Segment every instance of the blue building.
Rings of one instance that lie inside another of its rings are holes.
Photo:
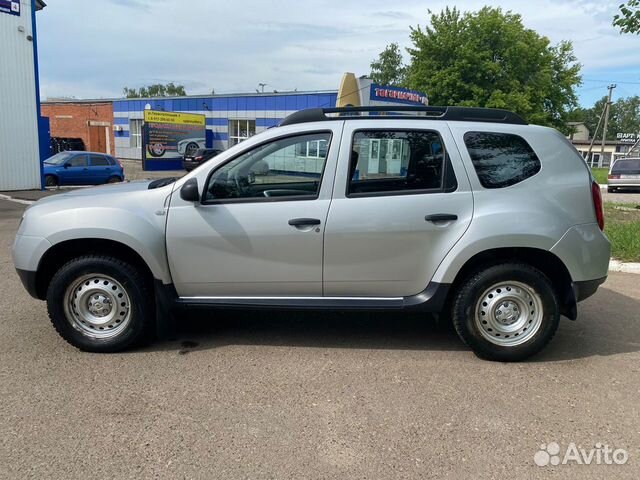
[[[302,109],[321,107],[336,107],[338,90],[324,91],[239,94],[139,99],[122,99],[113,101],[115,153],[120,158],[141,160],[142,156],[142,125],[145,110],[204,114],[206,118],[206,146],[224,150],[268,128],[276,125],[288,115]]]

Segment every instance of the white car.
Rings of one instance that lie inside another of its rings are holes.
[[[178,142],[177,146],[177,150],[180,155],[185,156],[192,156],[200,148],[206,148],[206,142],[205,138],[188,138]]]

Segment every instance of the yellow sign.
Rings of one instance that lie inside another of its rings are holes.
[[[205,115],[199,114],[172,112],[161,111],[145,110],[144,113],[144,119],[145,123],[163,123],[168,124],[191,125],[205,126],[206,122]]]

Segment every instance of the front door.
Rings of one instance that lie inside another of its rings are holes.
[[[382,120],[346,121],[334,187],[334,198],[331,205],[325,233],[324,292],[325,296],[362,296],[395,297],[416,295],[426,288],[443,258],[461,237],[470,223],[473,211],[472,195],[466,174],[451,134],[445,123],[426,120],[401,122],[394,120],[394,128],[381,128]]]
[[[61,173],[61,178],[63,179],[63,183],[78,185],[90,183],[89,158],[89,154],[79,154],[75,155],[65,162],[66,167],[64,169]]]
[[[200,183],[201,201],[196,204],[182,200],[177,191],[172,195],[167,224],[167,249],[172,277],[180,297],[322,296],[322,273],[323,239],[340,139],[340,128],[336,126],[319,132],[280,137],[251,148],[217,167],[210,176],[207,171],[196,177]]]

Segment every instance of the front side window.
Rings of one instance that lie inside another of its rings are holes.
[[[130,147],[135,148],[141,148],[142,144],[142,128],[143,120],[139,119],[130,119]]]
[[[71,167],[84,167],[88,166],[88,156],[86,155],[77,155],[73,157],[66,163]]]
[[[207,183],[203,201],[208,202],[259,199],[271,199],[279,197],[286,197],[292,199],[308,199],[317,197],[331,137],[331,133],[315,133],[311,134],[284,138],[256,147],[225,164],[213,172]],[[301,153],[310,144],[318,145],[320,141],[326,143],[323,156],[309,156]]]
[[[255,120],[230,120],[228,129],[229,135],[229,147],[237,144],[247,139],[255,134]]]
[[[445,185],[446,155],[441,137],[437,132],[421,130],[411,131],[392,131],[372,130],[370,131],[359,131],[354,134],[350,163],[348,195],[355,196],[387,192],[408,193],[426,191],[441,191]],[[455,176],[451,180],[455,184]]]
[[[481,185],[485,188],[504,188],[526,180],[540,171],[541,165],[537,156],[525,139],[517,135],[504,133],[469,132],[464,135],[464,140]]]

